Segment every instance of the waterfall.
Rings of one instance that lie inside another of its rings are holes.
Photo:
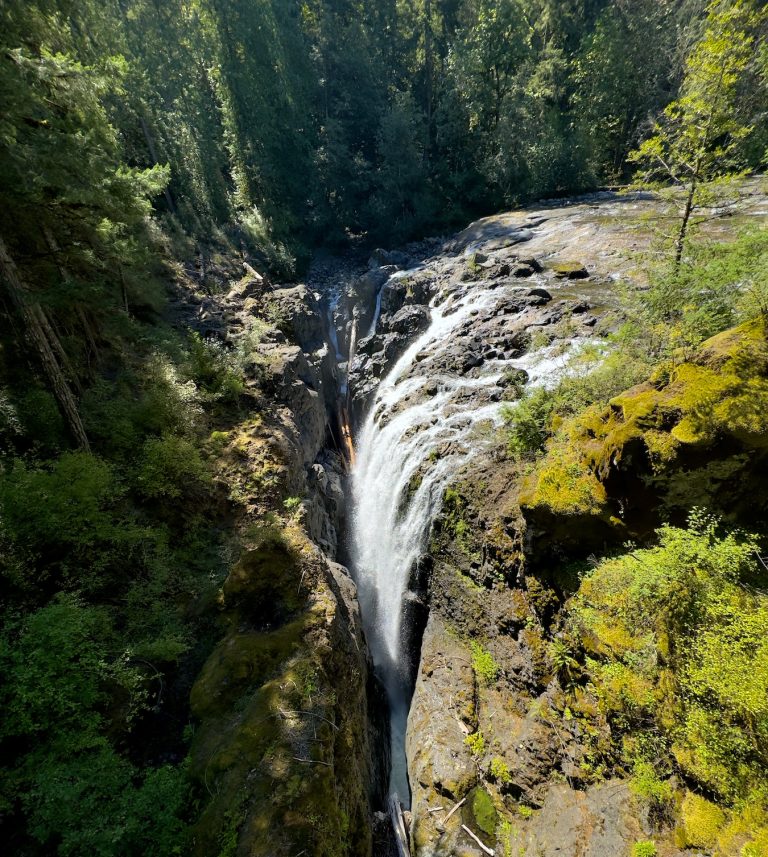
[[[572,343],[559,343],[559,350],[545,348],[516,360],[488,359],[478,371],[465,375],[445,369],[445,356],[455,344],[455,333],[472,317],[492,313],[504,292],[490,284],[475,283],[448,296],[440,292],[430,304],[431,318],[428,329],[411,344],[379,386],[356,441],[356,463],[352,475],[352,514],[350,549],[364,624],[375,669],[387,692],[390,708],[392,767],[389,788],[407,805],[410,793],[405,754],[405,733],[412,689],[408,654],[403,648],[407,641],[407,629],[403,627],[404,606],[414,565],[427,549],[431,523],[439,512],[446,487],[464,462],[490,437],[480,429],[500,425],[500,405],[479,394],[492,390],[505,369],[524,368],[529,374],[529,383],[551,383],[568,363]]]

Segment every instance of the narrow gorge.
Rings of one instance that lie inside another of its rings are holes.
[[[0,842],[11,857],[768,857],[768,177],[768,0],[0,0],[0,807]]]
[[[507,413],[520,397],[590,370],[610,348],[606,341],[621,320],[618,293],[628,282],[643,283],[633,260],[651,241],[644,219],[659,206],[653,196],[619,196],[607,193],[479,221],[448,241],[424,242],[394,252],[377,251],[365,270],[347,271],[340,286],[331,267],[312,284],[325,308],[327,349],[335,358],[333,412],[339,449],[351,435],[343,531],[338,553],[355,582],[363,629],[378,687],[368,703],[388,710],[372,712],[380,742],[388,734],[388,746],[372,746],[379,807],[386,791],[397,796],[407,814],[415,855],[482,854],[467,828],[491,848],[500,821],[485,827],[495,781],[500,799],[514,799],[526,812],[513,827],[515,847],[539,849],[534,853],[616,854],[647,828],[622,780],[587,788],[582,770],[589,740],[572,722],[560,729],[537,711],[557,699],[558,683],[547,682],[546,634],[564,581],[535,569],[563,561],[554,526],[542,542],[534,511],[521,518],[518,499],[526,478],[498,457],[498,438]],[[581,526],[585,551],[624,537],[599,523]],[[759,183],[750,186],[739,211],[742,218],[762,216],[764,201]],[[441,825],[441,815],[470,794],[474,803],[456,814],[453,828]],[[493,664],[496,688],[483,688],[482,658]],[[483,756],[499,770],[488,778],[477,769]],[[378,848],[387,840],[388,821],[380,821]],[[475,734],[495,747],[472,747]]]

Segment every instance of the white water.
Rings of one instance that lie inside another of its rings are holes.
[[[405,753],[405,732],[411,693],[407,654],[403,650],[407,629],[403,629],[403,607],[413,566],[426,549],[431,523],[439,511],[445,490],[457,470],[490,435],[486,430],[500,425],[500,403],[479,405],[477,395],[456,397],[462,391],[478,393],[484,387],[492,388],[506,368],[526,368],[532,384],[553,384],[566,368],[574,343],[559,343],[561,353],[556,357],[554,348],[546,348],[519,359],[486,361],[476,377],[467,377],[430,368],[451,345],[457,330],[475,311],[490,311],[503,296],[502,290],[485,289],[479,284],[456,301],[449,299],[438,306],[434,299],[430,326],[407,350],[380,385],[356,443],[357,461],[352,477],[353,509],[351,549],[363,619],[374,664],[386,689],[390,705],[392,756],[390,790],[407,803],[409,794]],[[430,382],[437,382],[437,394],[426,397],[419,392]],[[417,489],[408,496],[408,486],[416,475],[422,477]]]

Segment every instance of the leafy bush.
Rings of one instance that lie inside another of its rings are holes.
[[[634,844],[632,848],[632,857],[656,857],[657,853],[658,853],[654,842],[649,840],[639,841]]]
[[[46,467],[15,459],[6,472],[0,474],[0,533],[4,542],[20,561],[28,565],[28,579],[17,583],[34,586],[47,574],[69,581],[79,580],[77,586],[84,587],[119,557],[130,551],[141,536],[141,529],[123,518],[118,507],[122,491],[111,467],[96,456],[80,452],[66,453]]]
[[[658,753],[667,756],[667,744],[681,772],[716,795],[718,804],[707,804],[706,818],[721,818],[723,808],[744,802],[763,807],[768,793],[768,778],[760,749],[768,740],[768,644],[764,635],[768,622],[768,599],[760,589],[766,574],[756,559],[757,539],[744,533],[723,531],[717,521],[694,512],[686,529],[663,527],[658,533],[660,545],[604,561],[583,580],[578,593],[569,606],[573,632],[581,635],[591,653],[585,664],[603,710],[613,724],[615,736],[634,741],[647,730],[663,742],[649,756],[642,752],[634,760],[633,790],[659,806],[671,798],[670,786],[658,777]],[[715,822],[704,824],[701,799],[691,797],[686,804],[690,818],[686,829],[709,830]],[[703,834],[695,833],[688,841],[693,845],[705,845]]]
[[[189,373],[207,401],[235,401],[243,391],[244,387],[241,367],[237,364],[237,354],[230,350],[221,342],[215,339],[203,339],[198,333],[194,332],[189,335]]]
[[[659,777],[657,766],[651,762],[640,758],[634,765],[632,779],[630,784],[633,792],[644,798],[653,806],[662,806],[672,799],[672,788],[669,782],[664,780]]]
[[[519,459],[527,458],[542,450],[549,435],[549,421],[555,409],[556,403],[554,395],[544,388],[538,387],[528,392],[514,405],[506,406],[503,412],[508,434],[508,448],[512,456]]]
[[[196,445],[184,438],[176,436],[166,436],[161,438],[150,438],[143,445],[136,481],[138,489],[145,498],[156,498],[176,499],[211,480]]]
[[[632,320],[628,332],[637,342],[653,343],[652,355],[657,358],[669,356],[678,348],[691,349],[713,335],[737,323],[765,313],[768,308],[768,229],[750,227],[740,231],[734,240],[724,243],[701,240],[689,242],[686,257],[680,266],[650,265],[650,289],[629,298],[629,313]]]
[[[76,595],[62,595],[24,620],[8,622],[0,640],[0,698],[4,712],[0,735],[7,749],[5,764],[13,766],[14,789],[28,817],[28,830],[37,840],[62,855],[80,855],[84,849],[101,857],[113,857],[118,842],[122,853],[149,853],[171,856],[182,840],[185,825],[181,815],[187,792],[183,770],[167,767],[139,771],[120,754],[107,735],[117,738],[129,731],[134,718],[145,708],[147,698],[143,673],[119,650],[119,637],[106,609],[86,605]]]
[[[493,685],[497,679],[500,669],[490,653],[482,645],[475,641],[471,641],[470,645],[472,656],[472,667],[476,676],[484,685],[489,686]]]

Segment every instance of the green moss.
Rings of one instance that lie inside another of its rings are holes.
[[[683,847],[699,847],[708,848],[716,843],[719,831],[724,825],[726,816],[721,808],[700,796],[689,792],[683,801],[678,831],[679,835],[679,844]]]
[[[690,494],[689,486],[698,485],[697,496],[689,498],[688,509],[695,503],[707,503],[725,480],[736,476],[744,462],[731,455],[733,467],[721,476],[690,470],[677,474],[685,455],[710,449],[724,438],[730,438],[747,450],[768,450],[768,348],[761,323],[751,322],[707,340],[693,358],[665,369],[664,378],[655,377],[611,399],[608,407],[592,407],[571,418],[552,422],[553,435],[546,452],[524,484],[519,499],[528,519],[538,511],[564,519],[574,516],[609,519],[608,477],[625,466],[639,479],[644,476],[637,452],[644,447],[650,467],[645,478],[659,490],[669,495],[671,506],[686,505],[674,499],[674,492]]]
[[[560,278],[582,278],[588,275],[584,265],[576,261],[562,261],[553,265],[552,269],[556,276]]]
[[[597,514],[603,511],[606,499],[606,492],[604,487],[580,457],[577,450],[565,445],[551,446],[547,458],[537,470],[533,479],[527,480],[521,493],[520,502],[522,507],[544,507],[556,515],[571,516]]]
[[[487,650],[479,643],[471,640],[470,645],[472,656],[472,667],[479,681],[486,686],[490,686],[494,684],[499,674],[499,666],[492,657],[491,653]]]
[[[634,844],[632,848],[632,857],[656,857],[657,853],[658,853],[654,842],[650,840],[646,840],[642,841],[639,841]]]
[[[486,744],[483,734],[479,731],[465,736],[464,742],[470,749],[472,755],[478,758],[484,755]]]
[[[486,839],[494,839],[499,819],[497,811],[489,794],[482,787],[478,786],[471,790],[462,809],[463,822],[478,835],[483,834]]]
[[[305,628],[305,620],[301,618],[271,633],[231,633],[216,648],[205,664],[192,690],[191,701],[193,711],[197,717],[215,716],[224,712],[249,688],[257,687],[264,683],[276,669],[292,655],[299,645]]]
[[[505,762],[501,757],[496,756],[491,761],[489,768],[490,775],[494,780],[502,785],[510,784],[511,780],[511,774],[509,768]]]

